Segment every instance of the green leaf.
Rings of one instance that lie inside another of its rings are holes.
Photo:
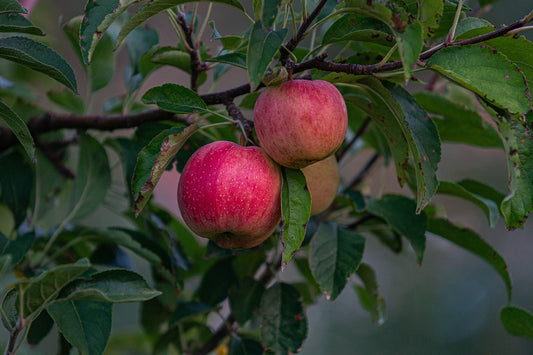
[[[210,311],[212,307],[202,302],[196,301],[192,301],[186,302],[180,299],[177,304],[175,310],[172,315],[169,323],[169,327],[173,327],[179,322],[184,319],[198,315]]]
[[[215,25],[214,21],[210,21],[209,24],[212,28],[213,32],[211,38],[213,40],[219,40],[223,48],[223,49],[230,50],[237,49],[243,42],[243,38],[239,36],[222,36],[218,31],[215,26]]]
[[[95,45],[93,59],[90,65],[83,65],[83,68],[87,74],[90,84],[90,89],[92,93],[103,88],[110,82],[113,76],[115,67],[115,58],[113,50],[113,45],[111,35],[107,32],[102,32],[99,36],[98,41]],[[78,16],[73,18],[63,26],[63,30],[79,58],[82,63],[85,63],[80,44],[80,29],[82,25],[83,16]]]
[[[70,112],[75,113],[81,115],[85,112],[85,105],[83,100],[79,96],[74,94],[70,91],[65,90],[60,92],[56,91],[52,91],[47,93],[48,99],[54,103]]]
[[[381,21],[361,15],[355,14],[347,14],[335,21],[327,30],[322,39],[322,45],[343,41],[359,41],[375,43],[390,47],[393,43],[393,38],[390,29]]]
[[[392,18],[393,14],[392,10],[389,8],[385,2],[375,2],[363,0],[347,0],[344,2],[347,9],[348,7],[350,11],[356,13],[361,14],[367,17],[373,18],[381,21],[390,27],[393,27],[394,25]]]
[[[408,163],[412,161],[416,178],[417,214],[425,207],[436,191],[438,183],[436,176],[437,165],[440,160],[440,143],[435,125],[428,119],[425,112],[403,88],[387,84],[387,89],[378,79],[352,77],[345,80],[356,80],[355,82],[342,85],[349,88],[344,96],[347,103],[353,104],[370,116],[386,137],[395,162],[396,170],[401,186],[408,180]]]
[[[304,340],[307,336],[307,319],[304,313],[299,292],[292,286],[288,284],[278,282],[266,290],[262,297],[259,311],[260,317],[262,343],[267,349],[276,353],[299,352]]]
[[[0,233],[2,233],[6,236],[12,236],[12,235],[15,230],[15,221],[14,216],[12,212],[7,205],[0,203]]]
[[[2,173],[0,173],[0,187],[3,202],[7,205],[13,214],[15,222],[15,227],[19,226],[27,216],[32,193],[32,187],[34,184],[34,175],[31,167],[27,160],[20,153],[16,151],[10,154],[0,156],[0,165],[2,168]]]
[[[84,15],[79,32],[79,41],[83,62],[88,65],[91,62],[93,54],[102,35],[112,23],[116,19],[131,6],[145,0],[100,0],[98,1],[87,1],[84,12]]]
[[[161,47],[156,50],[151,57],[151,61],[156,64],[167,65],[175,67],[191,75],[190,55],[186,51],[173,47]],[[207,79],[207,75],[205,71],[203,71],[199,74],[198,81],[199,85],[203,84]]]
[[[115,48],[118,48],[130,32],[152,17],[161,12],[181,4],[201,1],[203,0],[155,0],[150,2],[138,10],[136,14],[130,18],[126,24],[122,28],[116,41]],[[238,0],[210,0],[210,2],[223,4],[231,6],[243,12],[245,11],[244,8]]]
[[[258,87],[269,66],[274,56],[283,42],[288,30],[284,29],[273,31],[265,32],[260,21],[257,21],[253,26],[250,34],[250,38],[247,51],[246,64],[249,80],[252,88],[254,89]]]
[[[533,315],[530,313],[520,308],[512,306],[507,306],[502,309],[500,313],[501,322],[508,333],[517,336],[521,336],[533,339]]]
[[[152,245],[145,245],[138,239],[142,240],[140,236],[147,238],[142,233],[132,230],[117,228],[105,229],[92,229],[86,232],[84,230],[81,235],[88,239],[96,236],[102,240],[114,243],[128,249],[139,256],[143,258],[151,264],[157,267],[163,264],[162,258],[159,256],[161,255],[168,258],[167,251],[160,247],[154,251]],[[153,242],[158,248],[160,244]]]
[[[95,301],[112,302],[110,303],[121,302],[145,301],[158,296],[162,293],[153,289],[146,283],[143,277],[135,272],[124,269],[112,269],[93,274],[88,280],[79,279],[71,283],[60,292],[57,301],[70,300],[77,300],[81,299]]]
[[[26,14],[29,12],[23,7],[22,7],[18,0],[3,0],[0,4],[0,14],[7,13],[22,13]]]
[[[240,280],[229,289],[229,301],[231,313],[239,324],[243,325],[252,315],[254,310],[259,307],[260,301],[265,289],[265,287],[259,282],[250,277],[245,278]]]
[[[457,143],[463,143],[471,145],[489,148],[503,148],[500,136],[494,127],[483,119],[480,114],[441,95],[434,93],[424,91],[413,94],[416,100],[428,113],[438,115],[433,120],[437,127],[441,141]]]
[[[223,54],[216,57],[213,57],[206,60],[209,62],[217,62],[229,64],[243,69],[247,69],[246,59],[246,55],[241,53],[226,53],[228,54]]]
[[[422,0],[417,2],[419,13],[418,21],[419,20],[424,30],[424,37],[433,37],[435,30],[440,27],[444,8],[443,1],[439,0]]]
[[[12,266],[16,265],[18,263],[22,260],[33,244],[35,237],[33,233],[29,232],[18,237],[14,240],[9,239],[0,232],[0,257],[6,256],[10,256],[9,260]]]
[[[54,320],[58,326],[59,330],[68,342],[79,349],[80,353],[90,355],[99,355],[103,354],[109,338],[111,330],[112,318],[112,304],[103,302],[93,301],[80,300],[76,301],[66,301],[54,304],[47,309],[50,315]]]
[[[193,91],[183,86],[175,84],[165,84],[161,86],[152,88],[143,95],[142,100],[145,104],[155,104],[160,108],[166,111],[177,113],[186,113],[207,112],[209,111],[203,100]]]
[[[500,111],[497,120],[498,126],[503,139],[508,164],[509,186],[509,192],[501,204],[500,208],[508,229],[522,228],[528,216],[533,209],[533,139],[531,138],[529,128],[523,126],[522,123],[510,117],[504,112]],[[531,112],[528,116],[531,122],[533,115]]]
[[[111,176],[109,164],[106,151],[98,141],[87,134],[83,134],[80,138],[80,149],[77,173],[74,184],[69,196],[69,214],[67,218],[71,221],[85,217],[93,213],[98,206],[103,202],[111,183]]]
[[[284,249],[282,257],[282,269],[286,266],[292,257],[295,251],[299,249],[304,239],[306,228],[310,215],[311,197],[306,182],[304,174],[299,170],[282,167],[282,191],[281,195],[282,205],[282,232],[281,236]]]
[[[35,144],[32,136],[24,121],[0,98],[0,123],[5,127],[10,129],[15,135],[23,147],[31,161],[35,161]]]
[[[523,74],[518,70],[516,64],[512,63],[502,54],[485,47],[481,47],[477,45],[457,46],[445,48],[439,51],[426,62],[427,67],[479,95],[498,107],[506,110],[512,114],[523,114],[531,108],[531,98],[526,95],[527,87]]]
[[[505,284],[508,295],[508,299],[511,300],[512,290],[511,278],[508,272],[506,263],[499,253],[483,240],[480,236],[470,229],[458,227],[454,225],[445,219],[429,218],[428,221],[428,232],[440,236],[480,257],[495,269],[495,270],[501,277]]]
[[[18,298],[22,297],[22,302],[24,306],[24,317],[30,317],[36,314],[50,303],[62,288],[88,270],[91,267],[86,259],[82,259],[75,264],[67,264],[58,266],[35,277],[21,281],[14,286],[18,293]]]
[[[533,42],[529,41],[523,36],[516,37],[514,36],[503,36],[484,42],[487,45],[506,56],[525,76],[530,90],[533,86]]]
[[[0,13],[0,32],[14,32],[23,33],[41,36],[45,35],[43,31],[39,28],[33,25],[27,18],[22,15],[15,13]]]
[[[42,73],[63,84],[72,90],[77,93],[77,84],[75,75],[72,69],[64,59],[56,52],[47,46],[41,43],[25,37],[8,37],[6,38],[0,38],[0,57],[5,59],[10,60]]]
[[[258,20],[262,21],[266,29],[267,28],[272,27],[280,9],[282,5],[282,0],[264,0],[261,8],[262,12],[260,17]]]
[[[462,198],[471,202],[477,205],[485,214],[491,227],[495,227],[496,224],[500,216],[499,207],[499,203],[495,201],[476,194],[474,192],[470,191],[464,186],[461,185],[461,182],[457,183],[444,181],[440,181],[438,192],[440,194],[445,194]]]
[[[382,218],[398,233],[408,239],[416,254],[420,265],[422,262],[423,256],[425,249],[426,239],[425,235],[427,219],[425,213],[415,214],[416,206],[413,200],[401,195],[386,195],[379,199],[372,201],[368,206],[368,211],[373,214]]]
[[[95,49],[90,65],[88,65],[87,69],[90,82],[90,88],[91,92],[97,91],[107,86],[112,79],[115,69],[115,54],[113,50],[113,45],[111,36],[107,31],[101,35],[98,44]]]
[[[415,20],[410,24],[406,26],[403,32],[396,35],[398,45],[398,49],[403,65],[405,80],[408,81],[411,76],[412,66],[418,59],[423,47],[423,30],[419,21]]]
[[[391,91],[392,96],[401,106],[405,114],[405,119],[407,126],[408,133],[405,134],[411,141],[410,145],[411,153],[414,158],[417,189],[416,191],[417,195],[417,213],[420,213],[423,208],[427,205],[437,190],[438,185],[438,181],[436,177],[437,166],[441,158],[441,152],[440,141],[437,130],[433,122],[427,119],[427,113],[419,106],[411,95],[406,90],[399,86],[393,86],[390,84],[386,85]]]
[[[357,274],[363,283],[363,286],[357,285],[355,289],[360,302],[364,309],[369,312],[374,322],[378,325],[384,324],[386,317],[386,309],[385,302],[379,293],[375,272],[368,264],[361,263],[357,270]]]
[[[12,288],[12,289],[8,290],[2,300],[1,308],[5,315],[5,316],[0,317],[4,326],[8,331],[16,327],[17,322],[19,319],[18,308],[19,310],[18,294],[16,289]]]
[[[30,346],[35,346],[39,344],[48,334],[51,330],[54,324],[54,322],[46,310],[43,310],[33,321],[28,331],[27,341]]]
[[[136,216],[138,216],[148,201],[163,172],[173,160],[176,154],[186,142],[189,137],[199,129],[198,125],[193,124],[187,127],[176,127],[165,130],[151,140],[149,144],[140,151],[138,156],[132,181],[132,188],[135,201],[134,206]]]
[[[228,355],[264,355],[264,350],[261,344],[256,341],[250,339],[246,339],[240,338],[236,336],[232,336],[229,347],[229,351]]]
[[[223,259],[218,261],[210,267],[203,277],[197,292],[199,299],[206,304],[213,307],[228,297],[229,291],[232,286],[236,281],[236,277],[232,267],[231,260],[227,259]]]
[[[362,259],[365,243],[365,238],[352,231],[341,227],[336,224],[324,222],[320,224],[319,228],[311,240],[309,254],[309,263],[311,271],[319,285],[326,295],[328,300],[335,300],[344,288],[349,278],[356,270]]]

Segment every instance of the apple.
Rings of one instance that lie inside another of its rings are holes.
[[[311,81],[307,80],[290,80],[276,86],[266,88],[259,96],[254,107],[254,122],[258,139],[262,147],[272,159],[281,165],[295,169],[300,169],[313,163],[324,159],[336,151],[343,141],[347,130],[348,120],[346,105],[342,96],[335,86],[328,82],[320,80]]]
[[[279,165],[272,161],[259,146],[244,147],[229,141],[216,141],[200,148],[189,158],[182,172],[178,186],[178,205],[186,225],[199,236],[210,239],[224,249],[241,249],[250,248],[260,244],[272,234],[281,220],[281,174]]]
[[[333,154],[332,156],[303,168],[302,171],[306,178],[307,184],[311,197],[311,215],[315,215],[321,213],[329,207],[333,201],[337,193],[340,180],[339,170],[336,158]]]

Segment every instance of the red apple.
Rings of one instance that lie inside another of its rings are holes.
[[[216,141],[200,148],[189,158],[182,172],[178,187],[178,205],[185,223],[197,235],[213,240],[220,247],[230,249],[241,249],[253,247],[263,242],[273,233],[281,219],[281,180],[280,167],[267,156],[260,147],[244,147],[228,141]]]
[[[311,195],[311,215],[315,215],[320,213],[327,209],[331,204],[336,196],[339,185],[340,177],[337,161],[334,155],[310,165],[302,169],[307,181],[307,186]]]
[[[295,169],[299,169],[325,158],[335,152],[343,141],[346,133],[348,121],[346,106],[342,96],[335,86],[328,82],[319,80],[312,81],[306,80],[293,80],[284,82],[280,85],[267,88],[259,95],[254,108],[254,121],[258,138],[263,148],[272,159],[284,166]]]

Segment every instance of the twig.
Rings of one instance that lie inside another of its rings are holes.
[[[254,123],[243,115],[240,109],[236,106],[232,99],[225,102],[226,109],[229,115],[237,121],[242,128],[246,138],[252,142],[257,145],[254,138],[253,133],[253,127]]]
[[[198,46],[194,42],[192,37],[193,35],[193,31],[192,27],[194,22],[194,18],[193,17],[191,26],[188,25],[184,14],[179,11],[176,16],[177,23],[181,28],[184,34],[184,39],[188,45],[186,46],[190,57],[190,61],[191,75],[190,86],[191,90],[198,92],[198,80],[200,73],[207,69],[207,65],[201,61],[200,56],[198,50]]]
[[[232,329],[231,328],[235,322],[234,316],[230,314],[225,320],[223,324],[220,327],[204,345],[192,355],[206,355],[216,348],[219,343],[228,335],[229,335]],[[277,260],[271,265],[267,263],[266,267],[261,276],[258,277],[257,281],[264,285],[266,287],[274,278],[281,267],[281,255],[275,259]]]
[[[306,31],[314,20],[319,14],[326,4],[328,0],[321,0],[319,4],[315,8],[311,14],[302,22],[297,32],[285,45],[280,48],[280,54],[281,52],[280,61],[284,66],[289,56],[289,52],[291,52],[295,50],[301,40],[302,41],[305,37]]]
[[[5,350],[4,355],[15,355],[16,351],[15,345],[16,346],[17,339],[24,327],[25,326],[24,321],[19,320],[16,326],[12,329],[11,330],[9,334],[9,340]]]
[[[350,141],[344,146],[342,150],[338,151],[336,155],[338,161],[340,161],[353,145],[362,135],[366,130],[368,126],[371,121],[371,117],[367,117]]]
[[[193,354],[196,355],[205,355],[209,354],[212,350],[216,348],[219,343],[231,332],[231,328],[235,322],[234,316],[230,315],[223,323],[220,327],[202,347]]]

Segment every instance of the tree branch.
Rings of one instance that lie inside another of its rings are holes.
[[[245,134],[247,139],[255,143],[256,143],[253,134],[253,129],[254,123],[250,120],[245,117],[244,116],[239,108],[235,104],[232,99],[225,102],[226,109],[229,115],[233,118],[238,121],[240,125],[242,125]]]
[[[32,118],[27,124],[32,136],[36,137],[43,133],[61,129],[93,129],[103,131],[110,131],[118,129],[124,129],[136,127],[144,123],[151,122],[156,122],[168,120],[188,124],[192,123],[190,118],[178,116],[173,113],[157,109],[136,114],[128,115],[114,115],[110,116],[100,115],[85,115],[46,113],[43,115]],[[0,127],[0,151],[3,151],[18,142],[14,134],[6,128]]]
[[[188,25],[185,16],[182,12],[178,11],[178,13],[176,16],[176,20],[179,25],[182,29],[185,35],[185,40],[188,46],[187,50],[189,54],[190,58],[191,78],[190,83],[190,89],[196,92],[198,91],[198,79],[201,72],[205,71],[207,67],[206,64],[201,61],[200,56],[198,50],[198,46],[194,42],[192,36],[193,34],[192,27]],[[194,22],[194,18],[192,21]]]

